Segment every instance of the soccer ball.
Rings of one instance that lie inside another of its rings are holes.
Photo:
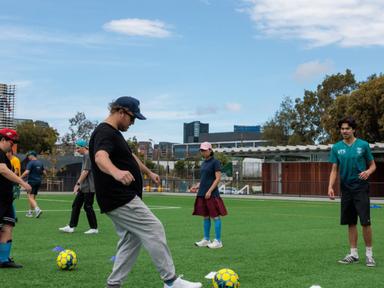
[[[71,250],[67,249],[68,250],[61,251],[57,257],[56,262],[59,269],[64,270],[72,270],[76,267],[77,263],[77,257],[75,252]]]
[[[212,280],[213,288],[236,288],[240,287],[240,284],[239,277],[236,272],[230,269],[224,268],[225,269],[221,269],[217,272]]]

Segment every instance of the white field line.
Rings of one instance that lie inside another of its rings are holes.
[[[172,206],[165,206],[155,205],[153,206],[147,206],[152,210],[160,210],[175,209],[179,209],[182,207]],[[56,202],[60,202],[71,203],[74,201],[69,200],[51,199],[39,198],[38,201]],[[53,209],[55,210],[49,209],[43,209],[42,208],[43,212],[68,212],[73,211],[70,209]],[[18,210],[15,212],[26,212],[28,211],[20,210],[22,211]],[[101,210],[96,208],[95,211],[99,211]]]

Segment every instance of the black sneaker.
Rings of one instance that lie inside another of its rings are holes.
[[[19,264],[16,264],[13,260],[9,258],[9,261],[5,262],[0,262],[0,268],[23,268],[23,266]]]
[[[350,254],[349,254],[345,256],[346,257],[338,261],[338,263],[345,264],[350,264],[359,262],[359,258],[357,257],[355,257]]]

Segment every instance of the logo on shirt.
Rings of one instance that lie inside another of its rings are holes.
[[[363,149],[361,147],[357,147],[356,151],[358,155],[359,153],[359,155],[363,154]]]
[[[346,154],[346,150],[344,149],[340,149],[336,152],[340,155],[342,155]]]

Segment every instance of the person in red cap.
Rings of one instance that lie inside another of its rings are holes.
[[[10,254],[12,246],[12,231],[15,224],[15,212],[13,208],[13,187],[14,183],[20,184],[27,192],[31,190],[31,186],[15,174],[11,169],[12,168],[11,163],[6,155],[7,152],[11,150],[14,143],[19,139],[16,131],[8,128],[0,129],[0,229],[0,268],[22,268],[22,265],[17,264],[10,258]]]
[[[219,161],[214,158],[214,153],[212,149],[212,145],[208,142],[203,142],[200,146],[200,151],[204,159],[205,159],[200,168],[200,181],[194,208],[193,215],[203,216],[204,220],[203,224],[204,230],[204,238],[194,244],[199,247],[207,247],[213,249],[223,248],[223,245],[221,239],[221,220],[220,216],[224,216],[227,215],[227,211],[223,201],[220,196],[218,188],[218,185],[221,179],[221,166]],[[215,238],[211,243],[210,238],[211,218],[214,219],[215,231]]]

